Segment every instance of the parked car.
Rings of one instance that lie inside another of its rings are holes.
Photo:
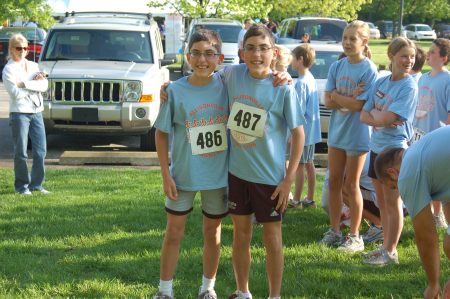
[[[320,98],[320,117],[322,140],[322,146],[317,146],[318,150],[325,148],[328,136],[329,119],[331,115],[331,111],[325,107],[325,90],[328,73],[330,67],[333,62],[337,61],[342,51],[342,45],[338,44],[328,44],[313,42],[311,42],[311,46],[316,50],[316,58],[314,63],[310,70],[316,81]],[[298,73],[289,66],[288,71],[293,78],[298,78]],[[285,46],[292,50],[299,44],[286,44]]]
[[[436,39],[436,34],[429,25],[423,24],[412,24],[405,26],[406,37],[411,39],[420,40],[432,40]]]
[[[379,39],[381,35],[380,32],[380,31],[374,24],[370,22],[365,22],[368,24],[370,31],[370,38],[377,39]]]
[[[439,23],[434,26],[434,31],[435,31],[438,38],[445,38],[450,39],[450,24]]]
[[[381,37],[386,39],[387,38],[392,38],[393,34],[394,25],[393,21],[385,20],[382,20],[375,22],[375,26],[379,29]]]
[[[304,33],[309,33],[311,41],[328,43],[331,42],[341,42],[344,29],[347,25],[347,22],[341,19],[336,18],[314,17],[294,17],[285,19],[281,22],[277,40],[277,44],[298,44],[301,40]]]
[[[192,73],[192,69],[187,60],[186,55],[189,51],[188,46],[188,42],[192,33],[199,29],[199,28],[212,30],[217,32],[220,36],[222,41],[222,52],[224,55],[224,62],[220,65],[218,65],[217,70],[227,65],[239,63],[238,48],[237,42],[239,33],[243,27],[239,21],[222,19],[208,18],[202,18],[198,19],[194,19],[191,23],[187,34],[183,39],[183,51],[182,55],[183,59],[182,64],[182,72],[184,76]]]
[[[27,39],[28,43],[29,50],[26,59],[37,62],[39,59],[43,45],[44,45],[46,33],[43,29],[39,28],[29,27],[4,27],[0,29],[0,73],[7,62],[9,40],[11,36],[15,34],[20,33]]]
[[[92,13],[74,13],[52,27],[48,35],[39,63],[41,69],[49,75],[49,89],[44,99],[44,121],[47,133],[60,133],[65,132],[83,134],[139,135],[141,150],[155,150],[154,131],[153,125],[159,112],[160,101],[159,92],[161,84],[169,80],[169,70],[164,66],[175,62],[173,58],[164,56],[159,27],[150,15],[131,13],[90,12]]]

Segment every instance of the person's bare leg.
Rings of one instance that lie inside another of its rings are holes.
[[[203,236],[204,240],[203,255],[203,273],[206,278],[211,279],[215,278],[217,271],[220,257],[221,233],[221,219],[214,219],[203,216]]]
[[[266,251],[266,270],[269,283],[269,287],[270,297],[276,297],[280,296],[281,292],[282,277],[284,268],[284,264],[283,245],[282,241],[281,221],[264,223],[263,224],[263,240]]]
[[[377,200],[380,212],[380,216],[381,224],[383,228],[383,247],[386,248],[386,247],[389,242],[389,233],[388,235],[389,225],[388,220],[387,209],[384,196],[383,186],[379,180],[378,179],[374,179],[372,178],[373,185],[377,196]]]
[[[387,208],[388,222],[389,227],[387,231],[387,235],[389,236],[389,242],[385,242],[385,248],[388,252],[392,253],[396,248],[402,231],[403,225],[403,211],[402,202],[398,190],[389,189],[389,187],[383,185],[386,207]],[[385,228],[382,229],[385,230]]]
[[[314,164],[314,162],[312,161],[305,164],[306,168],[308,189],[307,192],[307,198],[310,200],[314,200],[316,183],[316,172]]]
[[[336,232],[340,232],[340,221],[342,206],[342,188],[344,179],[346,160],[347,157],[345,151],[329,147],[328,152],[329,180],[329,209],[330,225]]]
[[[248,282],[249,280],[249,274],[251,262],[250,244],[252,237],[252,215],[232,215],[233,227],[233,235],[232,256],[232,260],[236,283],[237,290],[244,292],[249,292]]]
[[[304,173],[305,169],[304,164],[302,164],[300,163],[298,167],[296,172],[295,185],[295,190],[294,199],[299,200],[301,200],[302,190],[303,192],[304,180]]]

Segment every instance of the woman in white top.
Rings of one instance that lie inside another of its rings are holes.
[[[31,195],[31,191],[38,191],[44,194],[50,193],[42,187],[45,175],[44,162],[46,154],[46,139],[42,113],[44,109],[43,104],[43,99],[41,93],[46,91],[48,87],[48,82],[43,73],[39,71],[38,66],[35,62],[29,61],[25,58],[28,52],[28,43],[26,38],[20,34],[14,34],[9,41],[9,60],[3,70],[2,77],[5,88],[9,95],[10,124],[12,132],[14,152],[15,191],[24,195]],[[31,140],[33,161],[31,172],[31,177],[28,171],[27,162],[27,151],[28,137]]]

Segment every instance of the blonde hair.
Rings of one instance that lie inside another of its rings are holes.
[[[28,47],[28,41],[21,33],[17,33],[12,35],[9,40],[8,53],[7,59],[11,59],[11,53],[17,42],[22,43],[26,43]]]
[[[416,44],[407,38],[403,37],[395,37],[390,43],[387,50],[388,57],[396,55],[399,51],[405,47],[409,47],[414,49],[416,53],[417,52],[416,48]],[[392,61],[389,65],[389,70],[392,71]]]
[[[359,36],[363,39],[367,39],[367,42],[370,38],[370,29],[367,23],[363,21],[359,20],[354,20],[345,27],[344,32],[349,29],[356,29],[357,32]],[[368,45],[366,43],[363,53],[367,58],[371,59],[372,56],[371,51]]]
[[[313,64],[314,63],[316,54],[314,49],[311,45],[307,43],[303,43],[292,50],[292,55],[298,60],[301,56],[303,59],[303,66],[306,68],[310,68]]]
[[[289,49],[284,46],[279,45],[275,45],[275,47],[278,51],[278,54],[276,58],[272,60],[271,67],[272,70],[276,70],[277,66],[283,66],[287,68],[290,64],[292,60],[292,56],[290,51],[289,50]]]

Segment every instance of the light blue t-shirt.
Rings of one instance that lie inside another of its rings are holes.
[[[161,105],[159,114],[154,126],[163,132],[171,134],[171,164],[170,168],[171,174],[175,181],[177,189],[187,191],[208,190],[226,187],[228,182],[228,150],[197,155],[193,155],[191,143],[206,142],[210,143],[225,142],[226,140],[214,138],[215,134],[208,137],[204,134],[201,139],[190,141],[190,128],[218,124],[226,125],[228,117],[228,99],[225,87],[219,74],[214,74],[213,80],[207,86],[195,86],[190,84],[187,77],[183,77],[169,85],[167,89],[168,101]]]
[[[393,127],[373,127],[373,129],[369,144],[371,151],[378,154],[389,148],[406,148],[408,141],[413,137],[412,124],[415,108],[417,104],[417,84],[413,78],[409,76],[397,81],[392,81],[390,76],[386,76],[377,80],[371,89],[371,94],[363,109],[368,112],[375,108],[380,111],[387,111],[395,113],[398,117],[398,120],[403,121],[404,125]]]
[[[355,64],[350,64],[347,58],[342,58],[331,65],[329,72],[325,91],[330,92],[335,89],[342,95],[347,96],[352,96],[354,91],[360,83],[365,82],[364,92],[356,100],[367,101],[369,94],[369,90],[377,78],[377,69],[374,63],[370,59],[366,58],[359,63]],[[328,146],[338,148],[350,151],[363,151],[367,152],[369,149],[369,131],[368,126],[360,121],[360,112],[343,111],[339,109],[332,109],[329,125],[328,140]]]
[[[448,115],[450,110],[450,72],[447,70],[441,72],[435,76],[431,76],[431,72],[424,74],[419,81],[418,102],[413,125],[426,133],[430,132],[438,128],[447,124]]]
[[[305,124],[304,114],[297,98],[297,94],[293,86],[289,85],[274,87],[272,75],[264,79],[256,79],[250,76],[248,69],[245,64],[229,66],[222,71],[228,92],[230,111],[230,120],[228,125],[237,124],[241,119],[232,117],[233,106],[242,104],[260,109],[267,113],[267,119],[264,125],[262,137],[256,137],[230,129],[230,149],[229,172],[235,176],[250,182],[272,185],[277,185],[285,178],[285,156],[288,131]],[[250,125],[255,124],[255,119],[249,117]]]
[[[412,74],[411,73],[411,77],[418,83],[422,75],[422,73],[420,72]]]
[[[450,152],[449,148],[450,132],[450,126],[446,126],[433,131],[427,134],[407,149],[403,157],[398,180],[398,189],[412,219],[425,207],[429,205],[432,199],[446,202],[450,202]]]
[[[313,145],[320,142],[321,140],[320,114],[319,105],[319,94],[317,89],[317,85],[314,77],[308,70],[303,77],[301,74],[296,81],[295,86],[296,90],[304,112],[304,116],[306,120],[306,123],[304,127],[305,137],[305,146]]]

